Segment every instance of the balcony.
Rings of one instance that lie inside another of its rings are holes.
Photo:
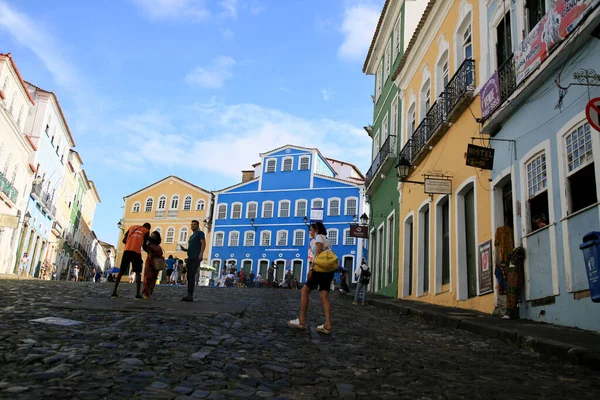
[[[58,238],[62,233],[63,228],[62,227],[60,223],[56,220],[55,220],[52,225],[52,229],[55,233],[55,234]]]
[[[9,200],[14,204],[16,204],[18,196],[18,192],[6,177],[0,172],[0,191],[5,198]]]
[[[168,210],[168,215],[167,213],[168,218],[176,218],[178,215],[178,210]]]
[[[157,210],[155,213],[155,218],[165,218],[165,210]]]
[[[502,103],[506,101],[513,94],[517,87],[516,79],[515,62],[514,56],[512,53],[507,60],[502,64],[498,70],[498,75],[500,91],[500,97]]]
[[[396,154],[397,136],[390,135],[385,141],[375,158],[370,168],[366,174],[365,186],[367,189],[367,194],[372,194],[377,188],[381,182],[377,174],[379,170],[387,170],[395,161]]]
[[[463,111],[467,108],[473,98],[476,86],[475,67],[475,61],[467,58],[459,68],[456,73],[448,84],[445,89],[444,96],[447,115],[447,120],[450,122],[454,122],[461,116]]]

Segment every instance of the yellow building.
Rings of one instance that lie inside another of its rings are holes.
[[[121,231],[119,235],[117,254],[116,267],[120,266],[124,246],[122,242],[123,235],[132,225],[141,225],[147,222],[151,224],[153,230],[161,232],[162,242],[161,246],[165,253],[165,258],[171,255],[175,258],[186,259],[186,254],[178,248],[180,243],[186,246],[191,233],[190,226],[192,220],[198,220],[200,224],[200,229],[205,233],[207,246],[204,255],[208,259],[209,253],[211,214],[213,199],[212,193],[175,176],[169,176],[125,197],[124,198],[124,214],[120,224]]]
[[[473,143],[472,137],[480,137],[477,116],[481,116],[478,88],[481,83],[476,72],[480,68],[479,13],[479,2],[472,0],[444,1],[430,1],[393,77],[401,92],[401,150],[398,166],[400,200],[399,263],[399,297],[442,305],[472,309],[490,313],[494,310],[492,266],[486,262],[480,263],[480,252],[491,238],[490,198],[489,171],[466,166],[467,145]],[[430,185],[422,185],[426,178],[433,178]],[[477,140],[476,145],[488,145]]]

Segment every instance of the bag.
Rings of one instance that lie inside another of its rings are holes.
[[[166,262],[164,258],[162,257],[154,257],[152,260],[152,266],[154,269],[154,270],[158,272],[166,269]]]
[[[339,265],[339,260],[335,253],[327,247],[326,249],[316,256],[313,262],[313,269],[317,272],[323,272],[325,273],[334,272],[338,269]]]

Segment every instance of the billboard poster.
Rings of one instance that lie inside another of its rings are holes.
[[[501,103],[500,89],[499,85],[498,76],[497,70],[486,83],[482,88],[480,94],[482,114],[482,118],[485,119],[491,115],[497,108]]]

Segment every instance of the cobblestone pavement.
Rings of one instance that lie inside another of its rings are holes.
[[[322,337],[314,328],[323,321],[317,293],[312,294],[309,315],[310,330],[301,331],[288,328],[285,321],[297,316],[300,291],[261,289],[198,289],[195,298],[201,302],[245,306],[244,314],[195,314],[185,311],[188,304],[177,301],[186,292],[183,287],[157,286],[149,309],[136,309],[142,301],[133,301],[133,285],[121,284],[118,310],[113,310],[107,299],[111,290],[110,284],[0,280],[0,399],[114,399],[280,398],[295,399],[319,398],[416,399],[598,399],[600,395],[600,373],[560,362],[548,360],[497,341],[462,331],[435,326],[416,318],[403,316],[369,306],[353,306],[348,298],[332,293],[334,334]],[[84,323],[72,326],[41,324],[30,320],[50,316],[73,319]]]

